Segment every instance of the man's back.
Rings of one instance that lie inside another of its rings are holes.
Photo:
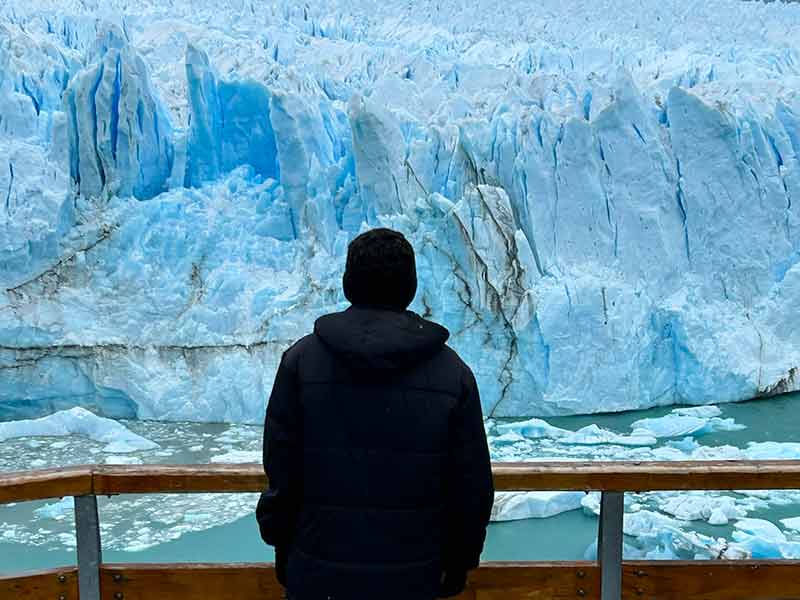
[[[300,340],[284,354],[269,403],[265,430],[264,463],[271,489],[262,496],[257,514],[265,541],[275,545],[278,559],[287,563],[285,582],[291,596],[301,600],[331,598],[338,600],[402,598],[406,600],[428,600],[437,596],[443,572],[457,579],[478,563],[493,498],[489,457],[477,388],[471,371],[446,344],[448,330],[407,311],[357,305],[345,311],[324,316],[315,323],[314,333]]]

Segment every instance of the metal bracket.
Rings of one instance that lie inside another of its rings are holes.
[[[100,600],[100,567],[102,560],[102,555],[97,500],[95,495],[74,496],[77,544],[78,579],[79,595],[81,600]]]
[[[601,574],[601,600],[620,600],[622,596],[622,564],[623,540],[624,492],[611,492],[603,491],[601,497],[601,504],[598,539],[598,557]]]

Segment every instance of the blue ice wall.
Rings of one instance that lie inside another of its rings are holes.
[[[104,0],[91,12],[81,4],[34,0],[26,6],[0,7],[0,419],[79,403],[141,418],[260,421],[281,351],[310,329],[315,316],[347,306],[339,287],[348,241],[362,229],[382,225],[402,230],[417,250],[420,287],[412,309],[449,327],[452,345],[475,370],[487,415],[519,416],[612,411],[667,404],[733,401],[798,389],[800,334],[794,315],[800,284],[800,66],[800,5],[708,1],[683,11],[656,1],[633,4],[584,0],[469,4],[451,1],[368,4],[328,0],[304,7],[284,1],[218,6],[207,2],[141,3],[134,15],[118,0]]]

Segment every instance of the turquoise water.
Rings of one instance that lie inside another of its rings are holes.
[[[254,494],[220,495],[179,495],[122,496],[99,499],[105,562],[231,562],[272,560],[273,552],[260,541],[252,512],[257,498]],[[160,444],[160,449],[123,456],[109,456],[102,451],[102,445],[83,438],[26,438],[0,443],[0,471],[25,468],[96,462],[195,463],[233,459],[242,463],[259,461],[261,428],[242,425],[123,422],[128,428]],[[8,573],[75,563],[72,514],[68,499],[62,506],[53,501],[0,506],[0,572]],[[586,558],[596,537],[597,518],[588,510],[576,509],[547,518],[492,523],[483,556],[484,560],[573,560]],[[702,449],[717,453],[725,447],[744,448],[751,442],[800,442],[797,414],[800,409],[800,395],[796,394],[734,405],[720,405],[723,418],[730,418],[747,427],[739,431],[717,431],[696,438]],[[646,458],[650,448],[633,449],[612,446],[560,447],[551,440],[536,440],[525,445],[525,459],[548,458]],[[616,414],[547,418],[550,424],[570,430],[593,424],[620,433],[628,433],[632,421],[669,414],[671,408]],[[800,494],[790,494],[751,506],[746,517],[767,519],[776,523],[781,519],[800,516]],[[723,525],[711,525],[703,521],[679,522],[684,530],[718,538],[731,539],[734,531],[733,522]],[[634,501],[654,510],[664,509],[657,495],[631,495]],[[490,436],[493,451],[504,452]],[[730,493],[738,502],[752,498]]]

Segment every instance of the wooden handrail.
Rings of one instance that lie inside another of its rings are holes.
[[[79,466],[18,472],[0,472],[0,504],[5,503],[61,497],[91,494],[93,489],[93,466]]]
[[[493,463],[495,489],[524,491],[551,490],[605,491],[800,489],[800,460],[771,460],[763,461],[630,462],[541,462]],[[262,467],[257,464],[213,464],[209,465],[91,465],[34,471],[0,473],[0,503],[17,502],[75,495],[110,495],[134,493],[222,493],[257,492],[264,489],[267,483]]]
[[[132,493],[259,492],[268,484],[259,464],[221,464],[213,465],[168,465],[84,466],[0,474],[0,503],[73,495],[74,499],[78,553],[77,590],[82,600],[102,600],[102,591],[128,580],[127,590],[117,589],[113,597],[150,598],[153,590],[175,592],[172,597],[190,600],[187,581],[201,572],[208,576],[206,585],[194,588],[198,598],[211,589],[214,600],[231,598],[229,580],[234,573],[256,587],[253,594],[263,597],[279,597],[272,577],[265,579],[261,567],[228,568],[212,565],[182,569],[179,564],[168,567],[125,567],[125,575],[103,564],[97,496]],[[552,583],[548,597],[554,597],[572,585],[579,597],[618,600],[630,596],[631,577],[623,561],[623,496],[625,491],[692,490],[800,489],[800,461],[763,461],[651,462],[592,462],[497,463],[492,466],[496,490],[573,490],[602,492],[598,537],[598,562],[591,569],[530,564],[507,572],[512,578],[498,588],[504,598],[524,573],[533,589],[540,589],[544,580]],[[692,586],[668,597],[695,597],[720,598],[708,592],[730,594],[730,580],[735,577],[738,588],[750,594],[738,598],[798,598],[782,595],[782,587],[772,589],[753,578],[748,568],[673,564],[667,568],[644,562],[635,572],[636,579],[651,573],[692,582]],[[0,581],[0,593],[5,588],[30,595],[31,591],[53,587],[52,574]],[[776,566],[760,561],[751,565],[755,569],[770,569],[770,577],[795,582],[800,562]],[[656,587],[649,591],[647,580],[636,580],[634,591],[638,596],[659,592]],[[491,577],[494,586],[506,576],[502,568]],[[67,574],[58,574],[58,583],[67,584]],[[65,586],[58,596],[66,599]],[[747,580],[754,588],[738,583]],[[559,581],[553,579],[555,573],[561,573]],[[138,590],[134,581],[142,581]],[[261,578],[252,577],[260,570]]]

